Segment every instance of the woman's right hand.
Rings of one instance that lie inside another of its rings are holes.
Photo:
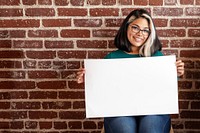
[[[86,69],[82,68],[78,70],[80,71],[77,72],[77,78],[76,76],[77,80],[77,83],[83,83],[84,82],[84,78],[85,70]]]

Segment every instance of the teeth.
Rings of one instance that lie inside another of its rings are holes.
[[[142,41],[142,39],[140,38],[135,38],[136,41]]]

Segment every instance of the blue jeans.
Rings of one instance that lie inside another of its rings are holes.
[[[146,115],[144,116],[134,116],[116,117],[108,117],[104,118],[104,123],[105,133],[169,133],[171,125],[171,120],[169,115]]]

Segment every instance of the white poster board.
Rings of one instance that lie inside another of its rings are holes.
[[[149,57],[134,58],[112,59],[84,59],[86,75],[85,76],[85,87],[86,117],[89,118],[105,117],[137,115],[165,114],[174,114],[178,113],[178,97],[177,72],[175,63],[177,58],[173,55],[169,56]]]

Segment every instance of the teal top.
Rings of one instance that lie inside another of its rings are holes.
[[[117,50],[115,51],[114,51],[110,53],[107,55],[106,55],[105,59],[109,59],[120,58],[136,58],[141,56],[138,54],[129,54],[121,50]],[[161,51],[157,51],[153,56],[163,56],[163,53]]]

